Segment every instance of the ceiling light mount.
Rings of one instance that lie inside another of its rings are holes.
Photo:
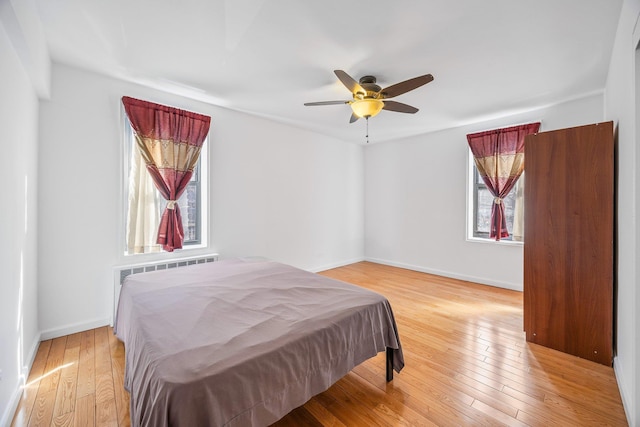
[[[371,92],[377,95],[381,92],[382,88],[376,84],[377,78],[374,76],[367,75],[360,78],[359,81],[360,86],[365,89],[367,93]]]

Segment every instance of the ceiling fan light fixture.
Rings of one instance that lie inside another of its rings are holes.
[[[353,101],[350,105],[354,114],[359,117],[362,118],[374,117],[376,115],[382,110],[384,106],[384,101],[377,99],[361,99]]]

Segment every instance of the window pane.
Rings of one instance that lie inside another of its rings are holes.
[[[476,183],[484,183],[484,181],[481,176],[477,168],[474,165],[474,171],[476,172],[475,177]]]
[[[184,243],[199,243],[200,239],[199,232],[198,203],[198,187],[197,182],[192,181],[188,185],[178,202],[180,206],[182,218],[182,222],[184,233]]]
[[[507,229],[511,237],[513,233],[514,210],[515,204],[515,197],[517,185],[516,185],[507,196],[507,197],[503,199],[505,213],[507,226]]]
[[[190,179],[190,182],[199,181],[199,175],[200,177],[199,170],[199,159],[198,162],[195,167],[192,175]]]
[[[490,233],[490,229],[491,211],[494,197],[491,194],[488,189],[484,188],[478,188],[477,200],[477,204],[476,208],[477,210],[476,221],[476,231],[480,233]]]

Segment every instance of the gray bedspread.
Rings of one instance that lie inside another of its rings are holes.
[[[249,259],[232,259],[163,271],[138,274],[127,277],[122,287],[114,330],[126,348],[125,387],[131,394],[131,421],[133,426],[265,426],[276,421],[317,394],[325,390],[360,363],[388,347],[393,348],[393,367],[398,372],[405,366],[392,310],[386,298],[372,291],[272,261]]]

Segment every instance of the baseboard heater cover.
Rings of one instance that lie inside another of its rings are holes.
[[[152,261],[144,263],[139,263],[114,267],[114,288],[113,301],[112,320],[111,325],[113,326],[117,309],[120,289],[126,277],[132,274],[176,268],[197,264],[200,264],[218,261],[218,254],[203,255],[177,259]]]

